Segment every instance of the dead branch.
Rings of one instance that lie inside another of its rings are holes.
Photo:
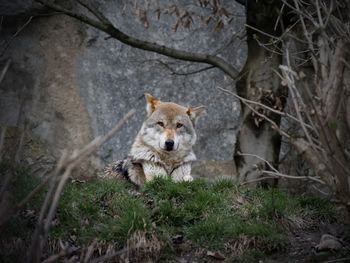
[[[325,182],[315,177],[307,176],[296,176],[288,175],[281,173],[269,162],[263,158],[257,155],[253,154],[245,153],[240,153],[240,152],[237,154],[244,156],[251,156],[259,159],[266,163],[270,168],[273,171],[263,170],[258,168],[261,173],[262,174],[271,175],[268,177],[262,177],[263,179],[262,180],[274,178],[278,178],[278,177],[287,179],[302,180],[309,180],[314,181],[321,184],[325,184]],[[258,182],[255,180],[251,180],[253,181],[249,181],[242,183],[245,184],[254,182]],[[260,178],[259,178],[257,179],[262,179]]]
[[[251,101],[253,100],[246,99],[226,89],[220,88],[222,87],[216,87],[220,90],[238,99],[244,103],[245,105],[250,104],[256,105],[267,110],[282,116],[282,117],[286,117],[298,123],[300,122],[300,120],[289,114],[275,109],[268,106],[264,104],[260,103],[256,101]],[[311,125],[305,124],[309,129],[314,130],[314,129]]]
[[[170,66],[169,65],[168,63],[164,62],[161,60],[155,60],[159,63],[165,67],[172,72],[171,73],[171,74],[176,75],[189,76],[187,75],[195,74],[211,69],[216,67],[213,66],[209,66],[201,68],[196,70],[185,72],[181,72],[177,71]]]
[[[130,36],[121,31],[116,27],[96,8],[82,0],[77,1],[80,3],[90,11],[98,20],[97,21],[83,14],[74,12],[63,8],[62,6],[54,4],[46,0],[35,0],[45,6],[57,11],[63,13],[91,26],[92,26],[106,33],[112,37],[126,44],[139,49],[155,52],[159,54],[181,60],[209,64],[218,68],[227,74],[233,79],[236,79],[238,75],[238,71],[230,64],[218,56],[184,51],[171,48],[151,42],[141,40]]]
[[[243,156],[251,156],[259,159],[260,160],[261,160],[267,164],[270,168],[271,169],[276,172],[278,172],[278,171],[270,162],[259,156],[254,154],[244,153],[239,152],[236,154]]]
[[[278,177],[287,179],[302,180],[310,180],[324,185],[325,183],[325,182],[315,177],[309,176],[293,176],[284,174],[279,172],[275,172],[266,170],[261,170],[261,173],[264,174],[275,176],[275,178]]]
[[[16,31],[14,35],[13,34],[9,40],[8,40],[6,45],[0,54],[0,58],[1,57],[3,56],[10,45],[14,38],[16,38],[21,31],[25,29],[31,21],[33,18],[33,16],[32,16],[24,23],[26,24],[24,24]]]
[[[2,155],[4,144],[5,138],[7,127],[1,127],[0,143],[0,163],[2,160]]]

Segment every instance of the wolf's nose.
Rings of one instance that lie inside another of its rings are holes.
[[[174,145],[174,141],[171,139],[167,139],[165,142],[166,149],[167,151],[171,151],[172,150]]]

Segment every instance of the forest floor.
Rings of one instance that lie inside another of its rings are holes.
[[[90,262],[98,258],[103,262],[285,262],[350,262],[350,227],[336,206],[327,199],[308,195],[291,196],[276,189],[253,188],[243,187],[230,180],[222,180],[215,182],[208,182],[202,179],[196,179],[191,182],[176,183],[166,178],[157,178],[139,191],[128,183],[106,178],[96,178],[88,181],[71,180],[65,187],[59,202],[42,257],[42,261],[50,262],[50,257],[57,255],[55,262]],[[6,227],[0,238],[0,262],[26,262],[27,253],[47,189],[45,189],[29,202],[26,207],[17,214]],[[22,170],[12,181],[8,192],[14,204],[22,199],[41,181]],[[6,165],[0,166],[1,183],[6,172]],[[6,206],[3,199],[0,204],[0,210]],[[108,261],[107,256],[115,255]]]

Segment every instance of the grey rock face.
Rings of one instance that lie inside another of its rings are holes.
[[[234,91],[234,83],[217,68],[190,74],[209,65],[185,62],[130,47],[114,39],[105,39],[107,35],[63,15],[35,18],[22,33],[14,39],[0,62],[0,68],[7,57],[12,57],[13,62],[4,82],[0,86],[0,92],[6,96],[12,96],[11,103],[1,110],[1,125],[14,125],[10,118],[18,114],[18,93],[14,94],[10,84],[15,78],[15,72],[20,70],[18,78],[26,77],[30,94],[25,105],[25,115],[31,131],[38,135],[58,158],[64,148],[80,148],[97,136],[106,134],[132,107],[136,108],[137,112],[109,142],[99,149],[98,153],[83,167],[84,173],[89,174],[95,168],[102,168],[108,163],[126,156],[137,133],[146,115],[144,93],[149,92],[158,99],[165,101],[172,101],[185,106],[196,106],[203,105],[207,107],[197,125],[198,140],[194,150],[200,160],[227,160],[232,158],[240,116],[239,102],[217,90],[217,86],[224,87]],[[160,20],[150,11],[148,16],[149,28],[145,29],[144,25],[134,13],[132,6],[128,6],[124,17],[121,13],[124,1],[100,1],[94,2],[113,22],[116,26],[126,33],[142,39],[179,49],[200,53],[212,53],[229,43],[220,55],[235,66],[238,71],[243,67],[246,56],[246,44],[238,39],[231,41],[235,33],[242,29],[244,21],[244,9],[233,1],[226,8],[237,15],[232,23],[219,32],[214,33],[214,25],[205,26],[199,19],[194,21],[189,30],[179,26],[176,33],[171,29],[176,22],[175,17],[162,14]],[[177,5],[188,10],[197,6],[181,0]],[[5,39],[9,39],[16,28],[6,31]],[[162,1],[162,9],[173,4],[169,1]],[[26,86],[18,81],[14,86],[19,90]]]
[[[41,9],[41,5],[36,2],[33,0],[0,0],[0,15],[3,16],[8,16],[27,15],[32,14]]]

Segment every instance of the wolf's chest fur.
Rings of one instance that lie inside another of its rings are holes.
[[[135,161],[140,163],[145,162],[149,162],[153,163],[157,166],[161,167],[165,170],[167,175],[171,175],[174,170],[184,164],[189,163],[196,160],[196,157],[192,150],[181,151],[175,152],[172,151],[168,152],[160,152],[144,143],[140,135],[139,134],[136,138],[134,143],[131,149],[129,157]]]

